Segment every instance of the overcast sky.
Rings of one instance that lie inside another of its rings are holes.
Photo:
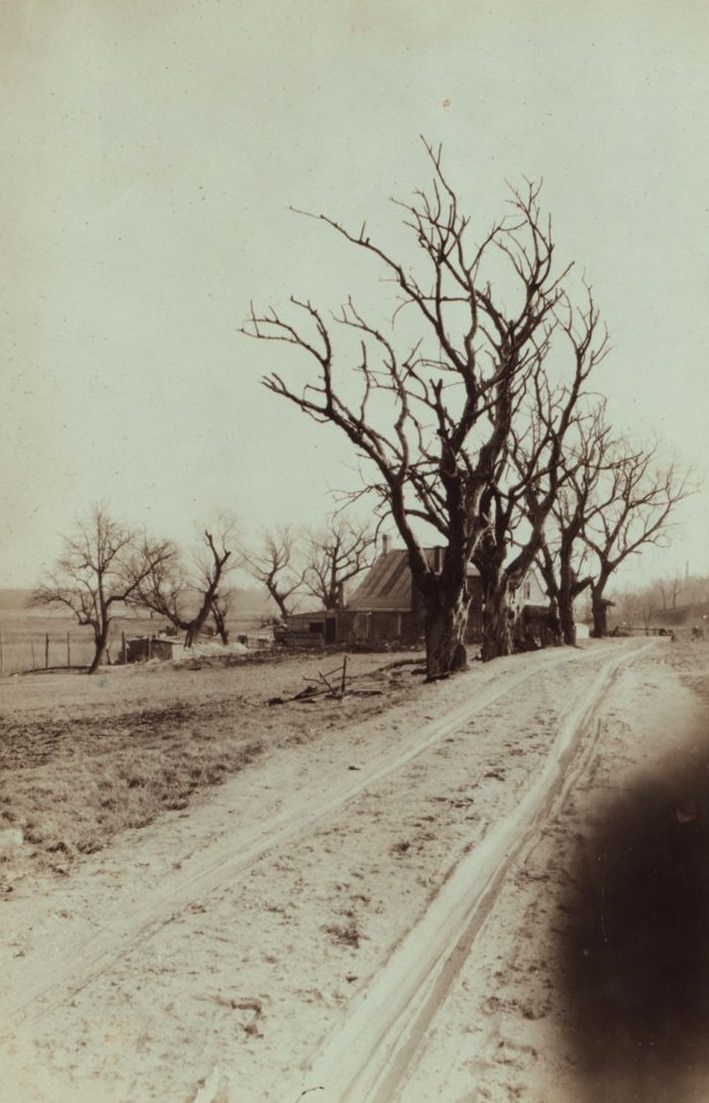
[[[287,375],[290,361],[239,334],[251,300],[264,306],[295,293],[332,308],[366,276],[326,227],[289,212],[289,206],[325,212],[386,239],[399,216],[389,197],[407,198],[430,178],[419,135],[444,146],[447,171],[482,232],[505,205],[507,182],[544,178],[543,204],[553,215],[559,258],[573,260],[592,286],[615,346],[599,378],[617,426],[660,437],[667,452],[708,471],[707,357],[709,337],[709,7],[704,0],[509,1],[503,5],[464,0],[278,0],[1,0],[3,118],[0,122],[0,228],[2,235],[2,385],[0,586],[30,586],[57,554],[74,518],[102,499],[118,518],[184,540],[216,510],[235,511],[248,531],[283,522],[318,523],[332,506],[332,489],[354,485],[356,477],[350,452],[331,430],[318,429],[259,385],[260,376],[276,365]],[[709,499],[695,498],[665,560],[645,557],[639,572],[709,571]]]

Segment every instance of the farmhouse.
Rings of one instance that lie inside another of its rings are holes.
[[[395,641],[406,647],[420,642],[424,633],[425,612],[422,597],[414,585],[406,549],[391,549],[386,538],[382,551],[342,609],[295,614],[288,618],[288,629],[291,637],[301,643],[313,642],[326,644],[347,643],[380,645]],[[512,607],[516,620],[522,617],[530,624],[549,614],[548,601],[534,571],[529,573],[513,597]],[[470,643],[481,640],[483,602],[481,581],[478,570],[471,564],[468,569],[468,587],[471,597],[466,638]],[[428,561],[436,570],[442,562],[443,548],[424,549]]]

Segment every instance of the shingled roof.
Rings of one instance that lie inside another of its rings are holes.
[[[409,612],[412,608],[412,576],[408,561],[408,552],[404,549],[397,549],[384,552],[377,558],[347,603],[347,608],[354,611],[379,611]],[[432,562],[436,549],[430,548],[424,550],[428,561]],[[477,570],[471,565],[468,572],[470,576],[478,576]]]
[[[412,606],[412,577],[408,562],[408,552],[404,549],[396,549],[382,554],[377,558],[347,603],[348,608],[356,611],[379,610],[406,612],[410,611]]]

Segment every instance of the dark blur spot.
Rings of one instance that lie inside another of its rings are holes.
[[[580,842],[572,886],[564,906],[563,962],[572,1044],[579,1068],[583,1097],[598,1103],[684,1103],[709,1097],[700,1090],[709,1083],[709,749],[694,747],[677,754],[653,775],[606,810],[589,837]]]

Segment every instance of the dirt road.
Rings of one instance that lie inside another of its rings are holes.
[[[3,1099],[93,1103],[291,1101],[304,1097],[337,1103],[443,1100],[556,1100],[634,1097],[631,1090],[648,1063],[637,1062],[636,1023],[629,1011],[623,1021],[626,1041],[604,1066],[608,1045],[600,1025],[603,1011],[627,1011],[627,994],[606,1002],[618,966],[598,931],[608,927],[604,893],[624,883],[623,868],[606,860],[599,882],[598,854],[614,853],[613,816],[597,817],[669,755],[693,753],[694,777],[705,774],[701,700],[680,680],[683,669],[703,670],[698,651],[680,657],[667,641],[619,641],[605,646],[552,651],[489,665],[415,695],[383,714],[265,754],[195,810],[171,814],[149,828],[127,833],[111,851],[91,857],[66,883],[43,881],[4,906],[3,974],[8,980],[0,1005],[7,1074]],[[688,796],[677,781],[661,808],[668,823],[689,826],[695,856],[708,802],[700,785]],[[684,1093],[665,1097],[690,1100],[703,1074],[696,1044],[685,1052]],[[678,1070],[653,1034],[653,1076],[676,1086]],[[648,814],[640,797],[618,813],[626,828]],[[682,942],[700,956],[700,935],[684,923]],[[692,1015],[684,1014],[685,1036],[699,1037]],[[619,902],[613,922],[618,932],[629,905]],[[680,861],[685,881],[699,867]],[[690,1001],[698,1017],[700,985]]]

